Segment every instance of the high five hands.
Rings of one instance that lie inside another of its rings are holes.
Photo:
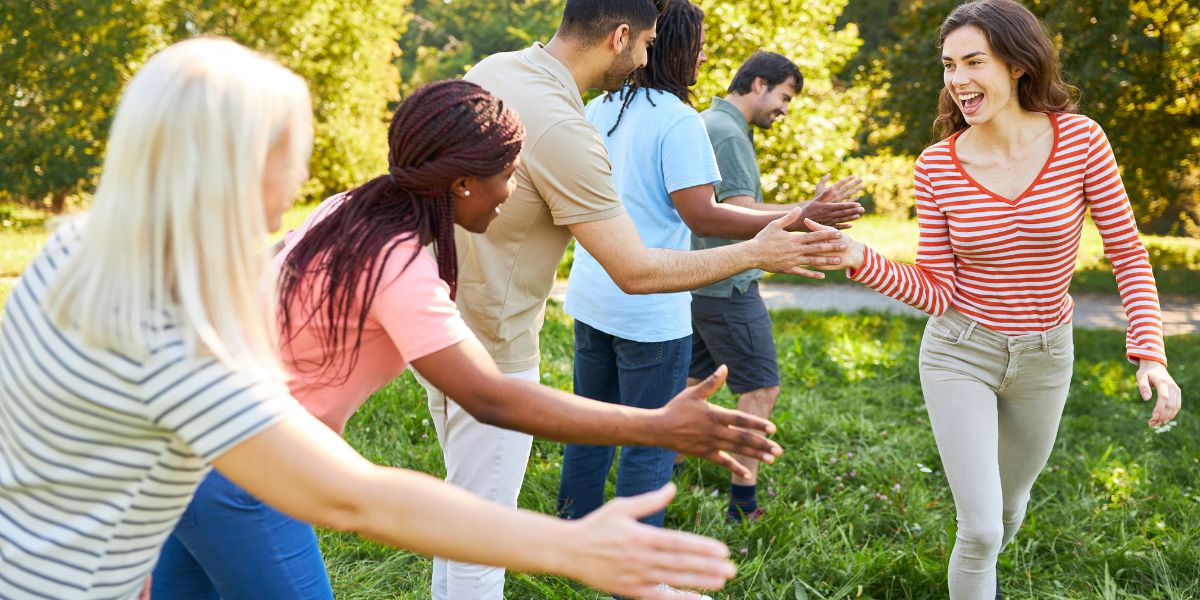
[[[858,201],[863,188],[863,180],[856,176],[848,176],[831,185],[826,184],[831,176],[827,173],[817,184],[812,200],[804,204],[801,219],[810,219],[820,224],[839,229],[847,229],[851,227],[849,222],[859,219],[865,211]]]
[[[767,463],[773,463],[776,457],[782,454],[782,447],[764,436],[775,433],[775,427],[770,421],[742,412],[719,407],[708,402],[707,398],[724,384],[728,370],[723,364],[707,378],[677,395],[665,406],[656,410],[657,423],[655,429],[661,437],[656,444],[683,454],[702,458],[730,470],[737,477],[751,477],[749,470],[733,458],[731,454],[752,457]]]

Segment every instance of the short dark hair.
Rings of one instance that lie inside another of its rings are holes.
[[[656,19],[665,9],[670,0],[567,0],[558,34],[576,39],[589,44],[598,42],[622,24],[628,24],[636,35],[654,25]]]
[[[795,80],[794,86],[797,91],[801,90],[803,86],[803,77],[798,66],[788,58],[780,54],[772,52],[759,51],[755,53],[740,66],[728,88],[728,93],[743,95],[752,92],[754,81],[761,76],[768,85],[768,89],[772,89],[777,85],[785,82],[790,78]]]

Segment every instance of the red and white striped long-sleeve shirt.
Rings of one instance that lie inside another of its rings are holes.
[[[867,248],[861,268],[851,272],[851,278],[930,314],[941,315],[951,306],[992,330],[1012,336],[1044,331],[1071,320],[1074,305],[1068,290],[1076,261],[1085,211],[1089,209],[1103,240],[1104,254],[1112,266],[1128,321],[1127,354],[1131,360],[1146,358],[1166,364],[1158,296],[1147,253],[1139,238],[1132,212],[1109,142],[1099,124],[1082,115],[1059,113],[1050,115],[1054,128],[1054,144],[1048,160],[1029,188],[1013,201],[994,194],[972,179],[956,158],[954,143],[958,133],[926,149],[916,162],[914,179],[920,236],[916,265],[896,263]]]

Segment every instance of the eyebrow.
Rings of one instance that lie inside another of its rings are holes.
[[[963,56],[960,60],[967,60],[974,57],[979,56],[985,56],[988,54],[983,51],[974,51]],[[948,61],[953,59],[946,55],[942,55],[942,61]]]

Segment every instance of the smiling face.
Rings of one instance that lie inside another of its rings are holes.
[[[1023,72],[1019,69],[1010,67],[994,53],[984,33],[975,26],[963,26],[949,34],[945,39],[942,50],[945,86],[969,125],[977,125],[989,122],[999,114],[1020,109],[1017,93],[1017,83]]]
[[[493,220],[498,216],[500,205],[507,200],[515,188],[515,171],[520,161],[519,157],[516,162],[500,172],[487,177],[471,176],[464,177],[456,181],[452,188],[455,223],[473,233],[484,233]]]
[[[758,78],[754,84],[756,96],[751,114],[750,122],[757,127],[765,130],[770,129],[774,122],[786,116],[788,111],[788,105],[797,92],[795,86],[796,80],[791,76],[785,81],[771,88],[764,79]]]

